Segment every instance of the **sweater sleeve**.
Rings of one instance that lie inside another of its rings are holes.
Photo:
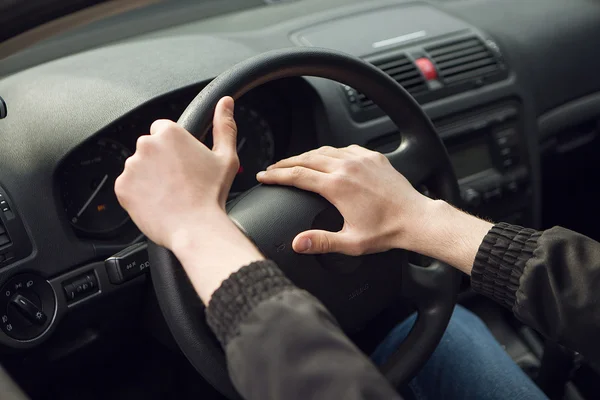
[[[558,227],[543,231],[538,231],[501,223],[494,226],[485,237],[478,251],[473,267],[471,281],[474,290],[494,300],[512,310],[516,317],[548,338],[579,352],[596,361],[600,360],[600,347],[596,338],[600,336],[600,297],[596,294],[600,285],[600,243],[578,233]]]
[[[261,261],[245,267],[230,276],[213,295],[207,309],[207,322],[225,349],[230,377],[235,387],[244,398],[249,400],[290,399],[388,399],[392,400],[401,398],[369,359],[355,346],[341,330],[334,318],[319,301],[308,293],[295,287],[272,261]]]

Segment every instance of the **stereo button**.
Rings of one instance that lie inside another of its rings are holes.
[[[469,206],[470,207],[476,207],[480,205],[481,201],[481,197],[480,193],[476,190],[472,188],[466,188],[466,189],[462,191],[461,196],[465,204]]]

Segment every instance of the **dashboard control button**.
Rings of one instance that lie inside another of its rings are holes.
[[[436,69],[434,65],[431,60],[425,57],[422,57],[415,60],[415,63],[427,81],[436,80],[438,77]]]
[[[11,300],[11,306],[15,307],[27,320],[33,324],[38,325],[44,325],[47,319],[47,317],[43,310],[22,294],[15,294]]]
[[[74,284],[65,284],[67,285],[63,285],[63,289],[68,300],[74,300],[76,296],[75,289],[73,285]]]
[[[43,277],[28,273],[15,276],[7,281],[0,289],[0,329],[11,338],[19,340],[32,340],[40,336],[47,330],[53,319],[56,306],[55,294],[50,284]]]
[[[99,291],[98,282],[95,274],[92,270],[83,274],[62,283],[63,290],[68,301],[72,301],[79,300]]]
[[[515,193],[517,192],[519,187],[517,182],[515,181],[511,181],[506,183],[505,188],[510,192]]]
[[[481,194],[476,190],[472,188],[467,188],[462,191],[461,196],[465,204],[470,207],[476,207],[480,205],[481,201]]]
[[[105,266],[111,283],[116,284],[120,284],[139,276],[145,272],[150,266],[146,243],[138,243],[127,248],[105,260]]]
[[[491,201],[492,200],[497,199],[502,197],[502,188],[500,187],[495,187],[497,188],[490,189],[484,192],[483,195],[483,199],[487,202]]]

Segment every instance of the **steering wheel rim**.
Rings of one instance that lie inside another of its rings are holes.
[[[393,79],[375,67],[353,56],[327,49],[305,48],[291,48],[264,53],[240,63],[218,76],[201,91],[179,118],[178,123],[202,140],[211,127],[214,108],[221,97],[229,95],[236,99],[256,87],[276,79],[299,76],[312,76],[330,79],[353,87],[369,97],[402,129],[401,143],[397,150],[386,155],[394,167],[404,174],[413,185],[427,181],[432,192],[445,200],[458,201],[458,186],[445,149],[433,126],[416,101]],[[176,257],[168,250],[150,242],[148,247],[150,259],[152,280],[161,310],[177,343],[191,363],[205,379],[224,395],[231,399],[241,398],[229,379],[224,353],[204,320],[204,308]],[[439,342],[451,315],[458,291],[458,273],[453,267],[435,261],[432,266],[425,268],[408,264],[401,270],[400,289],[417,307],[418,317],[409,335],[381,371],[396,387],[409,380],[427,360]],[[262,204],[264,209],[273,210],[267,203],[275,201],[272,205],[281,208],[281,202],[273,199],[285,198],[307,204],[313,218],[329,204],[321,197],[292,188],[259,186],[243,195],[229,210],[229,215],[266,256],[274,259],[282,266],[295,255],[288,249],[281,254],[274,249],[273,236],[262,225],[252,204]],[[288,215],[281,215],[269,224],[269,229],[276,229]],[[303,226],[291,224],[296,229]]]

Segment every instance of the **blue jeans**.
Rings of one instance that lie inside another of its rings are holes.
[[[503,349],[480,319],[472,313],[461,306],[457,306],[439,345],[417,376],[409,383],[408,388],[417,400],[429,400],[450,399],[473,400],[478,399],[493,400],[548,399],[545,395],[533,382],[514,362]],[[375,363],[380,365],[385,362],[407,335],[415,320],[416,314],[396,326],[371,356]]]

